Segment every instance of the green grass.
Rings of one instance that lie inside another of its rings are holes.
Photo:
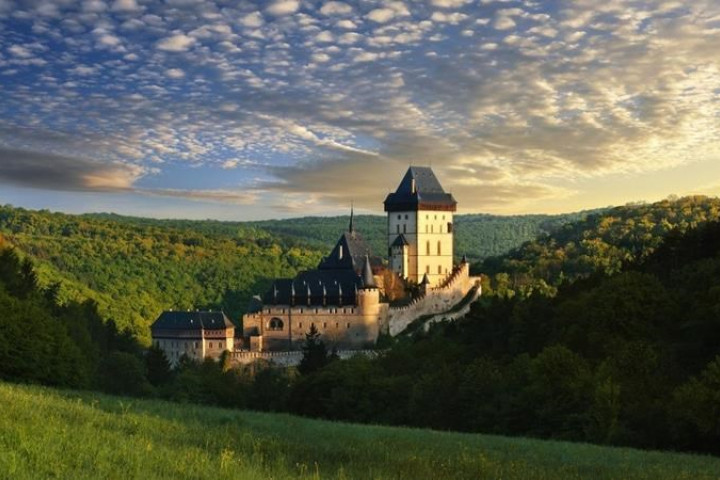
[[[305,419],[282,414],[266,414],[115,397],[83,392],[73,392],[0,383],[0,478],[25,479],[52,478],[107,478],[280,479],[284,478],[431,479],[698,479],[720,479],[720,462],[718,458],[557,442],[373,426],[362,426]]]

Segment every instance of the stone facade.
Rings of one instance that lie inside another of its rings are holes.
[[[218,359],[224,351],[233,351],[235,347],[235,329],[234,325],[223,312],[191,311],[166,311],[161,314],[151,327],[153,345],[160,348],[173,367],[184,356],[192,360],[201,361],[206,358]]]
[[[406,174],[395,192],[388,195],[384,203],[388,218],[387,232],[389,263],[390,269],[401,277],[418,284],[426,278],[431,288],[440,285],[451,273],[453,269],[454,246],[453,237],[453,214],[456,210],[456,202],[451,194],[445,192],[431,169],[426,167],[411,167]]]

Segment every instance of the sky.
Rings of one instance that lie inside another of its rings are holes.
[[[717,0],[673,1],[570,0],[566,1],[456,0],[263,1],[147,0],[0,0],[0,204],[73,212],[108,211],[141,216],[240,220],[348,213],[351,202],[363,213],[382,213],[382,202],[410,165],[431,166],[446,189],[455,195],[460,213],[557,213],[690,194],[720,195],[720,4]]]

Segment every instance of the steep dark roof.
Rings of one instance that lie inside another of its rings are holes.
[[[365,257],[370,256],[371,264],[376,267],[382,265],[382,261],[380,258],[373,256],[369,246],[358,232],[354,230],[352,231],[344,232],[337,242],[335,246],[328,257],[324,257],[318,266],[319,270],[329,270],[348,269],[359,273],[363,266]]]
[[[314,306],[329,305],[354,305],[356,301],[356,291],[362,286],[361,279],[352,269],[343,269],[339,270],[312,270],[300,273],[293,279],[277,279],[270,288],[263,296],[263,303],[269,305],[292,305],[297,306],[310,305]]]
[[[367,257],[366,255],[364,264],[361,278],[361,282],[362,288],[370,289],[371,288],[377,288],[373,275],[368,255]]]
[[[152,325],[150,330],[179,330],[220,329],[234,327],[234,325],[223,312],[193,311],[164,311]]]
[[[421,209],[455,211],[457,203],[451,194],[445,192],[431,168],[427,167],[410,167],[395,192],[388,195],[384,203],[386,211],[411,211]]]
[[[400,247],[406,246],[410,245],[406,238],[403,234],[399,234],[392,243],[391,246],[394,247]]]

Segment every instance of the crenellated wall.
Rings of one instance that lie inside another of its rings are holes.
[[[390,307],[388,311],[386,331],[392,336],[396,336],[407,328],[413,321],[422,316],[447,312],[457,305],[479,281],[479,278],[469,276],[469,263],[463,262],[455,267],[450,275],[435,288],[430,288],[426,290],[425,294],[415,299],[408,305],[394,308]]]

